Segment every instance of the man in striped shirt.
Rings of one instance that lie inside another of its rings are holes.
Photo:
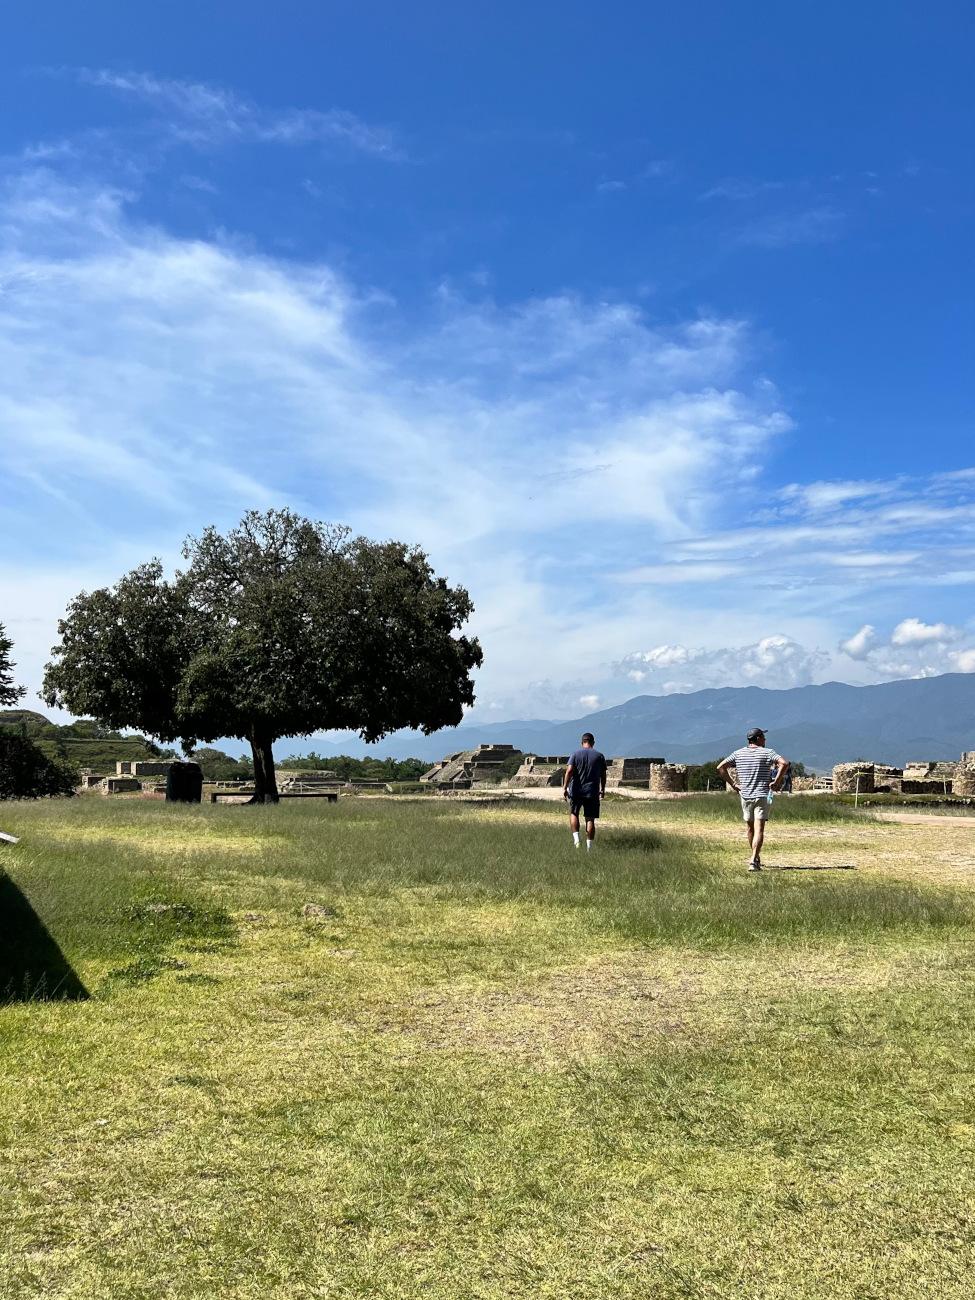
[[[748,871],[761,871],[761,852],[764,840],[765,825],[770,813],[772,792],[780,789],[789,765],[788,761],[766,746],[764,730],[753,727],[747,734],[747,746],[735,751],[717,765],[718,775],[740,793],[743,818],[745,822],[750,854]],[[736,771],[733,777],[729,770],[733,766]]]

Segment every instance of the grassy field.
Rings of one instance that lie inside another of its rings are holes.
[[[969,1298],[975,1243],[975,934],[975,846],[970,826],[880,824],[820,798],[779,800],[764,860],[782,869],[749,876],[733,802],[715,797],[655,804],[608,802],[597,853],[574,852],[558,805],[359,799],[264,808],[194,807],[98,798],[2,807],[2,827],[23,837],[0,856],[5,941],[0,961],[0,1295],[91,1300],[515,1297]],[[59,982],[67,1000],[44,997]]]

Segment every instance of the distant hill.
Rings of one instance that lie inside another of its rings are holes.
[[[975,674],[948,674],[936,677],[896,681],[870,686],[855,686],[834,682],[777,691],[756,687],[711,689],[663,696],[641,695],[615,706],[565,722],[523,720],[483,725],[472,724],[427,736],[401,731],[374,747],[357,747],[351,751],[436,759],[448,753],[489,742],[507,742],[530,752],[560,754],[573,750],[583,730],[591,730],[607,755],[662,755],[672,761],[703,762],[725,754],[742,743],[745,730],[754,724],[766,727],[770,744],[811,769],[825,771],[836,763],[864,757],[898,765],[912,759],[956,759],[963,750],[975,750]],[[297,741],[285,747],[298,749]]]
[[[592,730],[601,749],[611,756],[663,756],[670,760],[697,763],[721,757],[742,743],[748,726],[763,725],[771,745],[813,770],[826,771],[838,762],[864,758],[900,765],[912,759],[956,759],[963,750],[975,750],[975,674],[950,674],[859,687],[835,682],[776,691],[757,687],[711,689],[663,696],[644,695],[570,721],[520,720],[482,725],[470,724],[426,736],[403,730],[370,747],[349,737],[332,744],[320,738],[283,740],[275,747],[278,757],[305,752],[312,743],[327,764],[333,755],[433,759],[483,743],[508,742],[523,750],[543,754],[567,754],[577,745],[581,731]],[[79,765],[106,771],[118,759],[155,757],[160,751],[146,738],[106,731],[87,719],[62,727],[29,710],[0,710],[0,726],[24,724],[46,752],[63,754]]]
[[[81,768],[87,767],[99,772],[114,772],[118,760],[148,759],[173,752],[163,750],[141,735],[127,735],[101,727],[91,719],[83,719],[64,725],[53,723],[45,716],[35,711],[23,709],[0,710],[0,727],[23,729],[39,748],[50,757],[61,757]]]

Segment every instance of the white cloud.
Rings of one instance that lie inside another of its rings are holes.
[[[840,645],[840,650],[870,669],[875,681],[896,678],[927,677],[947,672],[975,672],[975,648],[951,648],[966,635],[964,630],[943,622],[928,624],[912,616],[899,622],[885,640],[872,625],[866,625]]]
[[[579,697],[579,704],[586,709],[592,711],[598,709],[600,705],[600,698],[598,694],[587,694]]]
[[[864,660],[876,641],[876,630],[871,624],[865,624],[854,634],[840,644],[840,650],[851,658],[858,660]]]
[[[752,685],[780,688],[809,684],[829,661],[829,656],[818,650],[809,650],[788,636],[777,633],[746,646],[692,649],[682,645],[660,645],[643,652],[633,652],[614,665],[616,673],[635,683],[647,684],[663,693],[694,690],[709,686]]]
[[[913,646],[947,642],[956,640],[962,635],[960,630],[945,623],[927,624],[916,618],[907,618],[896,626],[891,637],[891,643],[896,646]]]

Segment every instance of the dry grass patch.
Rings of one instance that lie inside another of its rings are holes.
[[[708,1045],[767,1020],[777,1007],[792,1004],[797,997],[826,991],[834,995],[902,987],[945,975],[943,967],[921,954],[893,955],[888,951],[811,951],[801,954],[779,952],[746,958],[697,952],[611,953],[504,988],[427,988],[403,1005],[387,1007],[373,1029],[404,1032],[426,1050],[507,1056],[546,1065],[570,1058],[622,1055],[658,1046],[663,1039],[681,1039],[688,1047]]]

